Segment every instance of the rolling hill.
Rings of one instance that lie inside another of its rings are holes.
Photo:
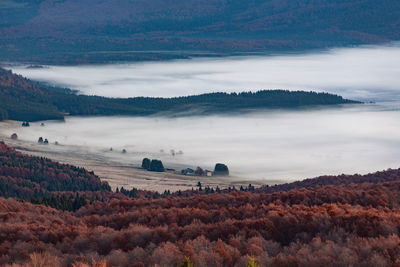
[[[7,0],[0,3],[0,60],[34,61],[61,64],[71,64],[123,60],[148,60],[178,58],[196,55],[223,55],[241,52],[277,52],[352,45],[381,43],[400,39],[400,2],[395,0],[334,0],[251,0],[247,1],[235,0],[170,0],[166,1],[158,0],[145,1],[141,0],[62,0]]]
[[[345,99],[340,96],[326,93],[321,93],[300,91],[266,90],[255,92],[229,93],[212,93],[199,95],[169,98],[136,97],[132,98],[110,98],[95,96],[78,95],[71,90],[53,87],[32,81],[9,71],[0,68],[0,121],[7,119],[23,121],[58,120],[62,120],[65,114],[74,115],[122,115],[141,116],[157,114],[180,116],[187,115],[201,115],[215,113],[237,112],[246,110],[263,109],[297,108],[324,105],[352,104],[361,102]]]
[[[219,191],[191,190],[169,194],[154,194],[154,192],[139,190],[134,197],[129,197],[120,192],[113,192],[92,173],[80,168],[55,162],[42,158],[26,156],[0,142],[0,265],[25,266],[91,266],[95,267],[116,266],[180,266],[189,260],[196,266],[246,266],[252,260],[262,266],[393,266],[399,265],[400,249],[399,225],[400,221],[400,169],[390,170],[364,175],[348,175],[321,177],[281,186],[256,188],[250,187],[240,190],[232,188]]]

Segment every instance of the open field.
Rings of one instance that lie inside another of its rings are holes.
[[[22,152],[30,155],[46,157],[59,162],[86,168],[87,170],[94,171],[103,181],[107,181],[113,189],[122,186],[129,189],[133,187],[140,189],[152,190],[162,192],[165,190],[175,191],[189,189],[196,186],[199,180],[202,184],[214,187],[218,186],[224,188],[231,186],[246,186],[250,183],[256,186],[264,184],[265,181],[255,180],[254,181],[244,180],[238,177],[205,177],[187,176],[164,172],[164,173],[151,172],[141,169],[138,162],[127,163],[125,162],[112,161],[95,151],[83,147],[67,145],[39,145],[33,142],[18,140],[12,140],[9,135],[4,134],[4,130],[20,124],[19,122],[13,121],[0,122],[0,140]],[[284,181],[269,181],[269,183],[281,183]],[[180,166],[182,168],[189,166]]]

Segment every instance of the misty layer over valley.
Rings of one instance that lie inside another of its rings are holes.
[[[335,49],[318,53],[263,57],[235,57],[219,59],[213,58],[130,64],[72,66],[11,66],[12,71],[34,80],[78,90],[83,94],[115,97],[158,96],[168,97],[220,91],[231,92],[277,88],[292,90],[313,90],[338,94],[349,99],[378,102],[374,104],[352,104],[326,108],[313,108],[289,110],[269,110],[238,114],[180,117],[172,114],[142,117],[67,117],[65,122],[49,121],[44,128],[38,123],[33,123],[27,129],[13,123],[2,129],[3,134],[8,137],[14,132],[18,133],[19,139],[30,144],[29,150],[36,151],[40,146],[36,143],[39,137],[47,138],[51,144],[47,150],[66,155],[66,159],[56,158],[65,162],[72,159],[89,157],[98,159],[102,162],[115,162],[126,167],[138,166],[144,157],[161,159],[166,167],[177,169],[200,166],[205,169],[212,169],[217,161],[229,165],[233,184],[236,178],[270,184],[327,174],[356,173],[366,173],[398,166],[400,139],[398,134],[400,70],[399,66],[400,46],[396,44],[386,46],[371,46]],[[56,141],[61,145],[54,145]]]
[[[394,43],[387,46],[368,46],[356,48],[340,48],[316,53],[273,56],[235,57],[225,58],[210,58],[127,64],[70,66],[45,66],[41,68],[33,68],[29,66],[9,66],[14,72],[35,80],[47,82],[51,84],[79,90],[82,94],[116,97],[126,97],[143,96],[166,97],[191,95],[212,92],[227,92],[254,91],[266,89],[309,90],[322,91],[338,94],[346,98],[366,101],[391,100],[399,100],[400,70],[398,60],[400,56],[400,43]]]
[[[217,267],[400,266],[400,0],[38,0],[0,0],[0,266],[11,267]]]
[[[215,162],[227,163],[233,177],[259,180],[265,183],[289,181],[326,174],[357,173],[366,173],[397,166],[400,155],[400,127],[398,123],[399,111],[397,104],[366,104],[342,107],[294,111],[270,111],[238,115],[170,118],[166,117],[68,117],[65,122],[48,121],[44,128],[38,123],[31,123],[31,127],[21,129],[19,125],[5,128],[2,132],[8,135],[18,131],[19,139],[32,143],[31,149],[36,150],[40,145],[36,144],[38,137],[48,138],[50,143],[49,150],[67,153],[96,155],[106,161],[118,162],[122,165],[139,165],[144,157],[161,159],[167,167],[182,168],[186,166],[213,169]],[[171,155],[171,150],[175,151],[175,156]],[[53,145],[56,140],[60,145]],[[128,153],[121,153],[124,148]]]

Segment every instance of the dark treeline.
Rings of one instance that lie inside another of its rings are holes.
[[[66,194],[58,195],[53,194],[51,195],[47,195],[34,197],[30,200],[34,204],[41,204],[57,209],[67,211],[75,211],[86,205],[87,205],[87,201],[86,196],[85,194],[81,196],[77,193],[74,195],[70,194],[72,195],[67,196]]]
[[[272,193],[282,191],[287,191],[295,189],[308,188],[313,188],[321,186],[330,185],[347,185],[351,184],[374,183],[379,183],[399,180],[400,174],[400,169],[389,169],[384,171],[379,172],[371,173],[364,175],[357,174],[351,175],[346,175],[344,174],[336,176],[322,176],[315,178],[309,179],[305,179],[300,181],[272,186],[265,185],[260,188],[255,189],[255,192],[261,192]]]
[[[229,93],[214,93],[191,96],[168,98],[161,98],[139,97],[122,99],[93,96],[78,95],[72,90],[52,87],[31,81],[6,70],[0,69],[0,120],[5,118],[23,121],[34,121],[50,119],[63,119],[64,114],[77,115],[149,115],[161,112],[172,114],[202,114],[224,112],[230,112],[249,109],[286,108],[294,108],[308,106],[360,103],[355,101],[344,99],[340,96],[326,93],[306,92],[302,91],[266,90],[257,92]]]

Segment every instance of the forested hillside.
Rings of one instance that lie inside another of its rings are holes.
[[[355,101],[344,99],[340,96],[324,93],[298,91],[270,90],[260,91],[255,93],[245,92],[237,94],[215,93],[184,97],[166,98],[134,97],[125,99],[78,95],[71,90],[52,87],[34,82],[6,70],[0,68],[0,120],[7,118],[12,120],[29,121],[34,121],[56,119],[64,119],[64,114],[75,115],[150,115],[163,111],[164,115],[172,114],[177,115],[181,113],[195,115],[201,115],[207,113],[233,112],[248,109],[285,108],[293,108],[317,105],[327,105],[360,103]]]
[[[152,192],[140,191],[133,199],[121,193],[113,193],[91,173],[83,169],[57,163],[41,158],[25,156],[0,143],[0,180],[1,184],[0,211],[0,265],[13,264],[36,266],[126,266],[178,266],[189,259],[195,266],[246,266],[251,259],[262,266],[398,266],[400,256],[400,170],[391,170],[365,175],[320,177],[275,188],[274,193],[266,193],[265,188],[249,187],[247,193],[234,188],[219,191],[191,190],[174,195],[160,194],[155,198]],[[24,197],[18,192],[47,191],[57,196],[64,192],[56,190],[95,190],[91,191],[79,191],[79,197],[55,197],[40,205],[22,201]],[[51,203],[65,203],[70,209],[57,206],[53,210]],[[279,191],[279,189],[300,188],[287,191]]]
[[[396,0],[314,0],[310,1],[298,0],[184,0],[171,1],[153,0],[149,1],[137,0],[83,0],[79,1],[71,0],[58,1],[50,0],[9,0],[0,2],[0,60],[12,60],[46,62],[58,64],[100,63],[106,61],[152,60],[187,57],[193,55],[225,55],[237,52],[266,52],[297,51],[307,49],[360,44],[368,44],[399,40],[400,36],[400,3]]]
[[[105,261],[112,266],[179,266],[187,255],[196,266],[245,266],[252,255],[262,266],[308,266],[326,264],[330,266],[394,266],[400,256],[399,219],[399,181],[376,185],[366,184],[354,186],[322,187],[317,189],[294,191],[273,195],[241,192],[184,198],[176,197],[156,200],[146,199],[136,199],[114,200],[104,203],[96,201],[72,213],[57,211],[42,206],[1,199],[0,212],[2,219],[1,234],[7,242],[1,244],[1,263],[33,261],[32,253],[38,253],[41,259],[47,259],[53,267],[62,264],[70,264],[77,261],[92,264],[94,260]],[[329,196],[329,203],[324,202]]]
[[[83,205],[86,205],[86,196],[99,198],[104,196],[108,196],[111,190],[109,185],[103,182],[93,173],[77,167],[58,163],[45,158],[27,156],[20,153],[0,142],[0,197],[11,197],[36,203],[44,203],[48,205],[59,209],[70,210],[77,209]],[[82,200],[79,193],[83,196]]]

